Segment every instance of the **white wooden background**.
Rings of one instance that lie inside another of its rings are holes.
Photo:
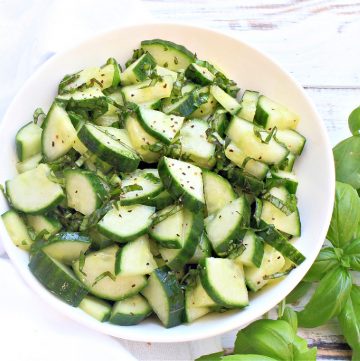
[[[325,123],[333,145],[348,136],[347,118],[352,109],[360,104],[360,1],[346,0],[329,1],[319,0],[268,0],[180,0],[143,0],[144,4],[155,19],[167,21],[178,21],[205,25],[215,29],[230,30],[237,33],[243,38],[272,56],[300,81],[314,102]],[[351,354],[340,333],[338,324],[334,321],[325,326],[309,330],[302,329],[300,333],[308,339],[309,343],[318,346],[318,360],[349,360]],[[235,332],[223,336],[223,345],[230,352],[233,345]]]

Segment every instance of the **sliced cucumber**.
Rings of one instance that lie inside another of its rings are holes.
[[[164,157],[159,161],[158,168],[160,177],[165,187],[174,198],[178,198],[180,197],[184,205],[190,209],[196,212],[203,209],[205,202],[203,188],[202,172],[200,168],[185,162],[174,159]]]
[[[145,200],[142,202],[145,206],[146,205],[154,207],[158,210],[165,208],[170,205],[174,202],[174,200],[171,196],[168,191],[165,190],[153,198]]]
[[[105,322],[109,320],[111,313],[111,305],[107,302],[98,298],[88,295],[83,299],[79,305],[80,310],[81,309],[92,317],[101,322]]]
[[[25,223],[21,217],[19,216],[17,212],[13,210],[9,210],[1,215],[2,220],[8,233],[10,238],[16,247],[28,251],[33,241],[29,234]]]
[[[92,242],[91,246],[92,250],[97,251],[108,247],[114,244],[114,242],[107,237],[103,235],[98,231],[96,227],[92,227],[86,232],[88,233],[90,237]]]
[[[288,153],[287,148],[278,143],[273,137],[267,142],[263,141],[262,137],[266,138],[270,135],[264,131],[256,133],[257,130],[255,125],[237,117],[233,117],[226,132],[228,136],[235,144],[239,148],[246,154],[246,156],[268,164],[279,164],[284,160]]]
[[[267,174],[269,169],[268,165],[262,162],[253,159],[248,157],[244,152],[244,151],[237,147],[235,143],[232,140],[226,148],[225,153],[226,157],[234,163],[241,168],[243,168],[245,172],[259,179],[263,179]]]
[[[254,231],[250,229],[246,233],[242,243],[245,247],[244,252],[233,260],[237,263],[240,263],[246,266],[256,267],[259,268],[262,262],[263,257],[264,253],[264,244],[263,240],[259,237],[257,237]]]
[[[103,161],[94,154],[90,154],[90,156],[85,158],[84,163],[84,167],[88,170],[95,172],[100,171],[105,174],[109,173],[112,170],[113,166]]]
[[[218,108],[212,115],[208,120],[211,125],[211,128],[215,130],[220,136],[224,138],[225,136],[225,132],[227,128],[229,123],[226,110],[221,108]]]
[[[294,194],[296,193],[298,185],[298,181],[297,178],[294,173],[279,170],[275,171],[274,169],[271,173],[272,178],[268,180],[270,180],[274,179],[274,183],[276,184],[277,182],[285,187],[289,193]]]
[[[155,219],[159,219],[159,222],[155,224],[149,229],[149,233],[151,237],[159,243],[162,247],[169,248],[173,248],[180,249],[183,245],[182,231],[184,214],[183,216],[183,210],[181,206],[170,205],[157,213]]]
[[[184,95],[191,92],[197,88],[198,88],[198,85],[191,82],[187,83],[186,83],[182,86],[181,91],[181,95]]]
[[[195,252],[191,259],[186,263],[190,264],[198,264],[203,259],[211,256],[212,250],[210,242],[207,236],[205,231],[201,234],[200,238],[199,243],[196,248]]]
[[[95,79],[99,82],[102,89],[106,89],[112,87],[116,87],[120,82],[120,77],[121,70],[119,65],[116,60],[117,59],[111,58],[109,58],[106,63],[106,64],[101,67],[99,77]]]
[[[43,251],[52,258],[55,259],[63,264],[70,265],[76,260],[80,257],[81,253],[85,253],[89,248],[91,244],[90,238],[77,232],[63,232],[52,236],[46,241],[41,240],[34,244],[32,249],[37,250],[41,249]]]
[[[139,121],[145,131],[166,144],[170,144],[177,134],[183,124],[184,118],[178,116],[165,114],[159,111],[145,108],[139,107],[137,112]]]
[[[218,211],[237,197],[231,185],[228,180],[213,172],[203,170],[202,177],[203,175],[204,193],[205,199],[208,215],[212,214]]]
[[[121,75],[121,83],[124,85],[137,84],[135,83],[141,82],[147,79],[150,74],[151,70],[157,65],[153,57],[149,53],[145,53],[137,60],[128,67]]]
[[[14,208],[25,213],[36,214],[44,213],[54,208],[64,200],[64,193],[60,185],[49,180],[50,168],[44,164],[40,164],[37,168],[23,173],[10,180],[6,181],[6,192]]]
[[[217,102],[213,95],[209,93],[207,101],[199,106],[190,116],[192,118],[196,118],[207,119],[212,115],[215,113],[218,104]],[[199,90],[201,91],[199,92],[209,92],[209,88],[203,88]],[[219,130],[215,128],[214,128],[217,132]]]
[[[145,297],[156,314],[165,327],[168,328],[176,326],[182,323],[183,312],[184,308],[184,296],[180,286],[173,272],[168,267],[164,266],[155,270],[150,276],[148,280],[148,285],[143,289],[142,293]]]
[[[278,272],[282,269],[285,263],[285,260],[281,253],[269,245],[265,245],[264,250],[263,258],[261,263],[259,267],[247,266],[244,268],[245,274],[246,283],[249,289],[256,292],[270,281],[266,277]]]
[[[178,74],[177,72],[170,70],[167,68],[162,67],[158,65],[156,65],[155,68],[158,75],[162,77],[166,76],[170,76],[174,83],[177,80]]]
[[[119,127],[119,112],[118,108],[111,104],[109,104],[108,107],[108,111],[95,119],[94,120],[94,124],[101,126],[118,127]]]
[[[46,230],[48,234],[51,235],[55,234],[61,230],[62,226],[61,224],[55,217],[47,215],[27,215],[26,220],[27,220],[27,224],[34,230],[36,234],[38,234]]]
[[[30,270],[40,283],[48,289],[52,293],[59,297],[62,300],[72,306],[78,306],[85,296],[87,295],[88,291],[81,282],[75,278],[71,270],[54,259],[41,250],[40,250],[32,255],[29,265]]]
[[[76,144],[77,138],[77,133],[66,111],[58,104],[54,101],[43,123],[43,130],[41,140],[41,148],[43,154],[47,161],[52,161],[64,155]]]
[[[202,264],[202,267],[200,275],[202,285],[209,296],[217,303],[225,307],[236,308],[241,308],[246,306],[249,304],[248,293],[246,288],[243,267],[232,260],[228,259],[214,258],[210,257],[205,259]]]
[[[152,222],[152,217],[156,208],[143,205],[131,205],[129,206],[121,206],[117,208],[115,207],[107,213],[97,225],[99,232],[118,242],[127,242],[135,239],[146,233]]]
[[[294,164],[296,160],[296,156],[294,154],[290,153],[289,153],[282,163],[279,164],[279,169],[283,170],[284,171],[290,172],[293,170]]]
[[[231,250],[233,243],[239,239],[247,226],[249,224],[250,212],[249,206],[244,196],[242,196],[232,201],[217,212],[211,215],[205,219],[205,226],[207,234],[213,249],[220,256],[224,256]]]
[[[111,314],[110,322],[114,324],[124,326],[135,325],[139,323],[146,318],[152,313],[152,309],[146,299],[140,295],[136,295],[131,297],[124,300],[118,301],[114,305]]]
[[[306,138],[296,131],[291,129],[280,129],[276,131],[275,139],[276,137],[277,141],[285,145],[289,150],[289,151],[295,155],[301,155],[302,152],[305,145],[306,139]]]
[[[150,274],[157,266],[157,265],[150,250],[150,246],[148,236],[144,235],[131,242],[127,243],[123,248],[121,248],[116,257],[115,266],[115,274],[119,274],[125,276]]]
[[[31,170],[35,168],[39,165],[43,158],[43,155],[40,153],[29,158],[22,162],[18,162],[16,165],[16,168],[19,174],[23,173],[29,170]]]
[[[193,304],[194,307],[206,307],[213,308],[219,305],[212,299],[204,288],[201,282],[201,280],[199,276],[197,276],[193,290],[194,303]],[[207,260],[205,259],[202,261],[204,262]],[[212,257],[206,257],[208,258],[206,259],[210,258]]]
[[[265,128],[266,130],[271,131],[275,126],[278,129],[292,129],[296,128],[299,121],[300,120],[299,115],[291,111],[282,105],[272,100],[265,96],[260,96],[257,104],[255,116],[254,121],[258,124]]]
[[[185,72],[185,76],[196,83],[202,85],[208,85],[212,83],[214,81],[215,77],[207,68],[199,65],[195,63],[191,63],[187,68]]]
[[[173,71],[178,71],[187,68],[191,63],[195,61],[195,55],[183,46],[166,40],[158,39],[153,39],[151,40],[143,40],[141,43],[141,48],[145,51],[149,52],[153,56],[155,60],[158,65],[169,69]]]
[[[22,127],[17,133],[15,138],[16,144],[16,149],[18,158],[21,162],[41,152],[41,140],[42,128],[32,122]]]
[[[115,269],[115,263],[116,255],[119,250],[118,245],[114,245],[107,248],[87,254],[82,264],[79,259],[73,263],[73,268],[76,275],[82,283],[86,286],[90,293],[98,297],[114,301],[121,300],[132,296],[138,293],[146,286],[147,282],[146,277],[141,275],[129,276],[114,275]]]
[[[78,134],[82,142],[88,147],[90,151],[97,155],[100,159],[112,165],[120,171],[130,172],[137,169],[140,159],[132,147],[127,131],[123,129],[118,129],[110,127],[102,127],[87,123],[80,130]]]
[[[94,212],[97,208],[101,207],[103,203],[108,197],[108,191],[109,189],[102,179],[93,172],[80,169],[69,169],[64,172],[68,207],[72,208],[84,215],[89,215]]]
[[[239,111],[241,106],[236,99],[231,96],[218,86],[213,84],[210,88],[210,92],[219,103],[231,114],[235,114]]]
[[[236,115],[241,118],[250,122],[254,120],[257,104],[259,96],[259,92],[255,91],[246,90],[243,95],[240,104],[241,108],[240,109],[237,113]]]
[[[253,193],[254,195],[258,195],[264,191],[265,185],[263,181],[243,171],[245,170],[236,167],[232,167],[225,173],[230,182],[235,186],[239,187],[247,193]]]
[[[215,145],[207,140],[207,131],[209,128],[209,124],[205,120],[195,119],[186,122],[181,129],[180,132],[181,150],[182,154],[189,158],[189,160],[193,162],[197,165],[204,168],[212,168],[216,162],[215,155]]]

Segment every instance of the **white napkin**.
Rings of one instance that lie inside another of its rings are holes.
[[[157,360],[192,360],[199,356],[221,350],[220,337],[196,342],[165,344],[144,343],[120,340],[91,331],[60,315],[46,304],[25,285],[7,258],[0,258],[0,289],[3,290],[0,300],[0,360],[12,361],[33,360],[41,361],[74,360],[99,360],[105,357],[109,360],[129,361],[137,359],[150,361]],[[13,0],[0,3],[0,48],[2,56],[0,60],[1,81],[0,86],[0,120],[11,99],[31,73],[47,59],[56,53],[65,49],[98,32],[113,28],[120,24],[149,21],[149,17],[144,5],[140,1],[134,0],[125,2],[114,0],[46,0]],[[0,256],[4,252],[0,242]]]

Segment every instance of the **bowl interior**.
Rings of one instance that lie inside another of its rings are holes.
[[[128,327],[114,326],[110,324],[102,324],[92,319],[80,310],[71,307],[63,303],[43,288],[30,273],[27,266],[28,258],[26,253],[14,247],[3,226],[0,221],[0,234],[10,258],[30,286],[54,307],[71,318],[101,332],[125,339],[150,342],[176,342],[193,340],[208,337],[244,326],[276,305],[297,285],[315,259],[325,237],[332,211],[334,187],[334,173],[331,149],[324,127],[312,104],[300,86],[284,71],[268,57],[237,39],[214,31],[191,26],[168,24],[151,24],[121,28],[94,38],[62,54],[55,56],[46,63],[27,81],[10,106],[2,122],[0,130],[0,142],[2,149],[0,156],[0,180],[1,184],[16,174],[15,164],[16,160],[14,138],[19,127],[32,119],[32,114],[35,108],[41,106],[47,111],[56,93],[57,84],[63,76],[88,66],[103,64],[109,56],[114,56],[122,65],[132,54],[132,50],[138,47],[141,39],[164,38],[184,45],[196,53],[200,59],[205,59],[215,64],[236,81],[241,88],[257,90],[286,105],[301,115],[299,130],[308,140],[303,154],[296,164],[296,173],[299,179],[298,196],[302,227],[302,235],[294,244],[307,257],[306,261],[282,281],[267,287],[251,297],[250,305],[242,310],[209,315],[189,325],[183,325],[170,329],[165,329],[154,319],[147,320],[139,325]],[[9,207],[1,196],[0,203],[0,214]]]

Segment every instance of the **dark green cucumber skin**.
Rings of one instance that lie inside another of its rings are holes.
[[[201,235],[200,238],[199,243],[197,247],[199,247],[201,251],[201,255],[200,258],[195,258],[196,254],[196,250],[195,249],[194,255],[195,256],[186,263],[191,264],[198,264],[200,261],[201,260],[208,257],[211,257],[212,251],[211,243],[210,242],[206,234],[205,230],[204,230]]]
[[[188,262],[192,258],[199,243],[200,238],[202,233],[204,229],[203,215],[200,211],[199,213],[192,213],[192,225],[190,233],[185,241],[183,247],[179,251],[175,258],[167,262],[165,260],[167,266],[171,269],[175,271],[181,270]]]
[[[180,104],[174,109],[171,112],[171,114],[177,115],[185,117],[189,116],[191,114],[196,111],[201,104],[200,103],[195,101],[195,97],[193,93],[193,92],[186,94],[179,100]]]
[[[164,191],[163,187],[160,188],[149,195],[144,195],[139,197],[135,197],[131,199],[121,198],[121,204],[124,205],[130,205],[137,204],[150,205],[151,201],[150,203],[149,200],[153,200],[155,198],[161,193]],[[154,206],[156,205],[151,205]]]
[[[261,237],[265,242],[274,248],[278,251],[285,257],[289,259],[296,265],[300,265],[305,260],[305,256],[299,251],[279,232],[275,228],[270,226],[262,220],[260,223],[260,228],[266,228],[256,234]]]
[[[272,174],[272,178],[268,178],[266,183],[270,190],[271,186],[272,187],[284,186],[289,193],[292,194],[296,194],[297,188],[299,183],[290,179],[284,178],[279,177],[274,174]]]
[[[212,81],[207,78],[196,69],[193,64],[190,64],[186,70],[185,73],[186,78],[187,78],[198,84],[206,86],[212,83]]]
[[[254,193],[256,195],[260,194],[265,188],[264,182],[249,174],[244,171],[238,167],[235,167],[230,169],[223,175],[229,180],[231,184],[236,185],[246,192]]]
[[[159,160],[158,166],[158,170],[160,178],[168,192],[172,195],[172,197],[176,199],[180,198],[185,207],[195,212],[204,211],[205,203],[198,200],[188,193],[184,191],[180,184],[171,176],[171,173],[167,165],[164,157]]]
[[[154,207],[158,210],[160,210],[170,205],[174,202],[174,198],[165,190],[163,190],[163,191],[153,198],[144,199],[142,202],[143,205],[153,206]]]
[[[126,243],[132,241],[148,232],[148,228],[152,225],[150,223],[149,227],[148,227],[141,230],[135,234],[130,235],[125,237],[117,234],[107,229],[102,227],[100,223],[98,223],[97,228],[98,231],[103,235],[110,238],[112,240],[119,243]]]
[[[129,315],[131,314],[117,313],[115,314],[110,317],[109,322],[113,324],[124,326],[129,326],[138,324],[146,318],[153,312],[151,310],[149,313],[143,314],[135,314]]]
[[[255,234],[255,251],[254,255],[252,259],[253,264],[258,268],[260,268],[262,261],[264,253],[264,243],[260,237],[257,237]]]
[[[92,125],[85,124],[78,133],[79,138],[91,152],[95,153],[100,159],[110,164],[120,171],[127,172],[131,172],[137,169],[140,162],[140,158],[136,153],[132,153],[129,151],[124,150],[124,153],[115,152],[112,148],[108,147],[104,144],[99,142],[97,139],[87,128]]]
[[[153,233],[150,226],[149,231],[149,236],[154,240],[161,246],[165,248],[174,249],[180,249],[181,247],[181,245],[179,241],[177,240],[165,240],[158,237],[157,236],[154,232]]]
[[[109,58],[104,66],[112,64],[114,67],[114,73],[112,85],[111,87],[116,87],[120,82],[120,76],[121,70],[119,65],[115,58]]]
[[[86,295],[87,295],[88,291],[83,284],[74,277],[73,278],[67,274],[54,263],[52,259],[40,250],[33,254],[30,260],[29,267],[33,274],[42,285],[46,287],[49,291],[57,296],[62,300],[72,306],[77,307]]]
[[[86,177],[89,182],[90,182],[91,186],[95,191],[97,200],[96,208],[99,208],[108,197],[109,186],[98,176],[93,172],[88,170],[76,169],[68,169],[64,171],[65,178],[66,180],[67,175],[71,175],[72,173],[76,174],[80,174]]]
[[[260,96],[257,103],[256,110],[254,118],[254,123],[259,125],[266,129],[267,127],[267,122],[269,115],[262,107],[261,104],[261,96]]]
[[[148,77],[148,71],[156,66],[156,62],[154,58],[152,57],[150,53],[147,52],[141,61],[135,66],[133,70],[132,70],[136,77],[139,82],[143,81],[147,79]]]
[[[182,290],[177,280],[175,274],[166,266],[157,269],[153,272],[152,276],[157,277],[161,284],[166,294],[168,300],[169,306],[169,321],[164,327],[169,328],[174,327],[182,323],[183,319],[183,315],[185,304],[184,295]]]
[[[100,234],[96,228],[97,227],[91,227],[87,232],[91,240],[91,249],[95,251],[97,251],[110,246],[115,243],[111,240],[106,238],[102,235]]]

